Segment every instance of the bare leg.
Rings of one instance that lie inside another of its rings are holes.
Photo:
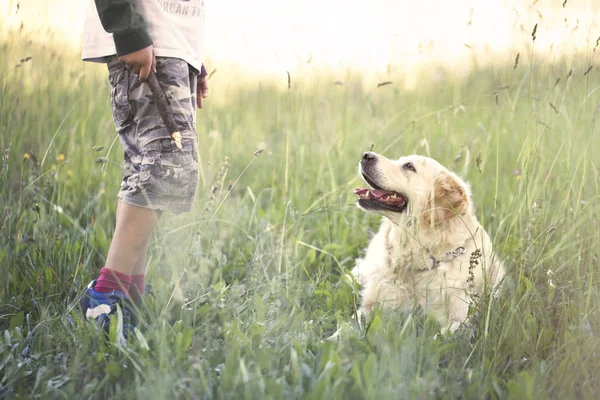
[[[147,254],[149,247],[150,241],[150,237],[145,245],[145,249],[140,256],[135,266],[131,275],[140,275],[145,274]],[[120,199],[117,204],[116,215],[116,220],[118,224],[120,210],[123,203]],[[160,211],[156,211],[158,217],[160,217],[161,213]]]
[[[141,275],[145,274],[146,266],[146,260],[150,242],[150,237],[149,239],[146,243],[142,252],[131,274],[132,275]]]
[[[128,275],[137,274],[136,270],[141,269],[142,273],[145,268],[146,253],[148,248],[153,229],[159,219],[156,211],[147,208],[131,205],[120,201],[117,210],[117,216],[116,227],[107,257],[105,267]]]

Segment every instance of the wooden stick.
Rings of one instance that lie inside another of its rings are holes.
[[[174,140],[177,147],[180,151],[183,151],[182,142],[182,137],[177,127],[168,101],[158,81],[154,72],[150,71],[147,81],[146,81],[152,92],[160,114],[169,132]]]

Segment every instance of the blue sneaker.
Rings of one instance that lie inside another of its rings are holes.
[[[127,298],[123,292],[115,290],[107,293],[99,292],[95,290],[96,280],[92,280],[89,284],[80,300],[80,306],[86,320],[96,320],[108,335],[110,328],[111,316],[117,317],[120,309],[122,317],[122,329],[117,328],[117,336],[119,341],[126,340],[129,335],[133,333],[135,317],[132,309]]]

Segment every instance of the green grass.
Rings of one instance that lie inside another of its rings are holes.
[[[436,83],[424,81],[416,92],[403,91],[396,83],[376,89],[351,76],[340,86],[323,74],[297,81],[287,90],[284,82],[240,83],[217,73],[211,81],[212,100],[199,114],[201,184],[194,213],[182,216],[164,216],[154,237],[147,272],[155,294],[143,312],[142,339],[135,339],[127,349],[116,347],[82,319],[75,306],[79,293],[102,266],[114,226],[116,192],[121,178],[121,153],[110,115],[108,86],[102,66],[81,63],[76,55],[17,39],[0,43],[0,149],[4,157],[0,165],[0,397],[29,398],[335,398],[470,398],[595,398],[600,391],[599,187],[598,126],[600,77],[583,56],[567,61],[546,61],[476,70],[466,80],[452,79]],[[497,252],[505,259],[509,276],[507,293],[493,303],[482,302],[473,327],[440,337],[434,319],[421,313],[375,314],[360,328],[351,318],[359,300],[356,287],[342,276],[362,253],[379,219],[355,209],[352,188],[360,183],[355,169],[362,152],[371,147],[391,157],[414,152],[433,156],[470,181],[480,219],[493,238]],[[344,331],[340,342],[325,341],[340,325]]]

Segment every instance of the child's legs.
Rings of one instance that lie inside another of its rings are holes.
[[[157,59],[157,77],[169,101],[174,117],[183,137],[183,151],[177,149],[161,118],[148,86],[140,82],[137,76],[126,70],[124,65],[115,56],[108,65],[112,94],[113,117],[124,151],[124,177],[119,194],[116,227],[107,257],[106,268],[130,275],[144,275],[146,256],[153,229],[162,210],[177,212],[190,211],[193,205],[198,178],[197,137],[195,130],[195,108],[196,72],[182,60],[165,58]]]
[[[131,274],[132,275],[145,275],[147,254],[149,247],[150,241],[149,237],[145,245],[145,249],[141,253],[137,262]],[[123,203],[120,199],[117,204],[116,215],[116,220],[118,224],[120,212]],[[157,217],[160,217],[161,212],[157,210]],[[138,289],[143,290],[143,287]]]
[[[119,214],[111,243],[107,257],[105,267],[128,275],[134,274],[135,269],[141,263],[145,263],[145,256],[152,233],[152,231],[158,219],[155,211],[151,209],[132,205],[125,203],[121,203],[119,207]]]

